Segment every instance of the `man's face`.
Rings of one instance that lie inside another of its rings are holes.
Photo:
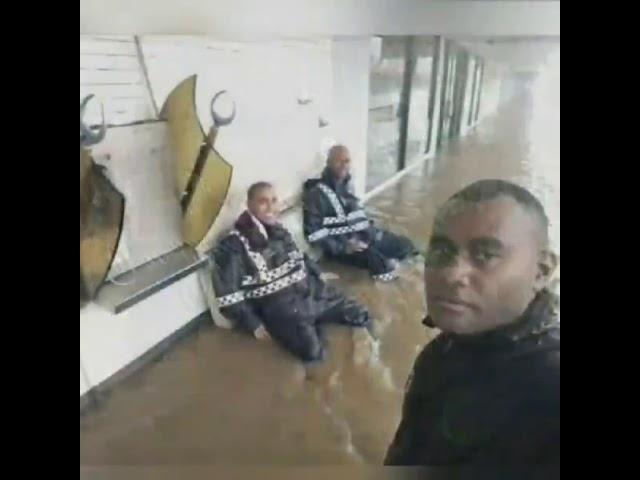
[[[343,147],[342,148],[338,148],[333,151],[331,156],[328,161],[328,165],[334,177],[338,180],[342,180],[346,179],[350,172],[350,162],[351,164],[350,154],[349,150]]]
[[[520,317],[536,294],[546,283],[553,270],[543,249],[540,226],[534,215],[524,209],[514,199],[505,196],[473,205],[467,204],[451,205],[436,222],[428,251],[425,272],[426,295],[429,313],[434,324],[443,331],[464,335],[473,334],[495,329],[515,321]]]
[[[271,225],[277,223],[278,217],[278,198],[274,188],[270,187],[265,187],[256,191],[253,196],[248,202],[248,209],[254,216],[264,224]]]

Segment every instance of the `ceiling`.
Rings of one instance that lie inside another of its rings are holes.
[[[560,1],[539,1],[453,0],[441,1],[419,0],[165,0],[108,0],[80,0],[80,34],[204,34],[224,38],[237,38],[262,36],[407,35],[430,35],[502,37],[560,36]]]

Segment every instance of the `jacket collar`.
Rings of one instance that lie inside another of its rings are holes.
[[[474,347],[492,347],[508,345],[518,342],[526,338],[543,335],[553,331],[559,332],[560,326],[558,315],[559,298],[549,290],[543,290],[534,298],[520,318],[514,323],[498,329],[475,335],[461,335],[445,333],[446,338],[454,343]],[[424,325],[431,328],[436,328],[431,318],[427,316],[423,321]]]
[[[270,241],[275,239],[282,238],[288,234],[285,228],[281,224],[272,225],[268,225],[261,222],[254,216],[249,211],[245,210],[238,218],[234,225],[235,229],[239,231],[248,241],[252,249],[257,250],[261,250],[267,247]],[[266,238],[262,231],[263,229],[266,234]]]
[[[325,167],[321,175],[321,181],[329,186],[333,190],[341,194],[349,192],[349,187],[351,180],[351,175],[348,175],[344,180],[340,181],[336,180],[328,167]]]

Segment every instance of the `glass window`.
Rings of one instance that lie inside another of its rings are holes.
[[[431,118],[430,117],[431,86],[434,69],[435,37],[417,37],[414,43],[414,68],[411,80],[411,86],[408,127],[407,131],[406,164],[408,165],[427,152]]]
[[[401,98],[406,62],[406,37],[382,37],[381,49],[379,59],[371,66],[370,75],[369,118],[368,128],[367,171],[366,191],[368,191],[382,183],[398,171],[401,115]]]

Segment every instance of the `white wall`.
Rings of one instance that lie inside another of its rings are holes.
[[[89,386],[86,381],[82,371],[82,364],[83,362],[81,358],[80,382],[80,395],[82,395],[89,390]]]
[[[109,125],[121,125],[139,121],[152,119],[156,117],[150,94],[146,85],[142,65],[139,58],[134,36],[130,35],[118,36],[80,35],[80,99],[91,93],[97,97],[88,105],[85,117],[88,124],[98,124],[101,120],[99,102],[103,101],[105,118]]]
[[[332,59],[333,67],[333,102],[334,116],[333,131],[337,142],[347,145],[350,150],[353,164],[354,186],[358,195],[364,194],[366,177],[368,112],[369,106],[369,77],[370,37],[345,37],[336,39],[333,43]]]
[[[550,225],[549,233],[552,247],[559,255],[560,251],[560,101],[560,51],[558,50],[547,62],[543,67],[540,73],[531,83],[529,87],[533,97],[531,102],[530,141],[531,148],[529,153],[532,170],[530,176],[532,180],[531,190],[542,202],[549,217]],[[559,278],[559,270],[557,276]]]
[[[260,180],[270,181],[277,185],[281,198],[287,200],[299,195],[303,181],[310,176],[315,176],[322,166],[322,146],[331,135],[331,125],[321,129],[318,123],[321,116],[332,123],[332,64],[330,39],[315,39],[290,41],[278,40],[255,42],[223,42],[201,37],[162,36],[158,37],[142,37],[141,43],[155,100],[160,107],[175,86],[190,75],[197,74],[196,107],[202,124],[206,132],[212,123],[209,107],[213,94],[225,88],[236,103],[237,113],[234,123],[221,129],[216,140],[216,148],[233,167],[233,176],[227,201],[205,244],[209,245],[221,230],[225,230],[244,208],[246,191],[250,184]],[[312,100],[310,104],[300,105],[298,99],[307,97]]]

